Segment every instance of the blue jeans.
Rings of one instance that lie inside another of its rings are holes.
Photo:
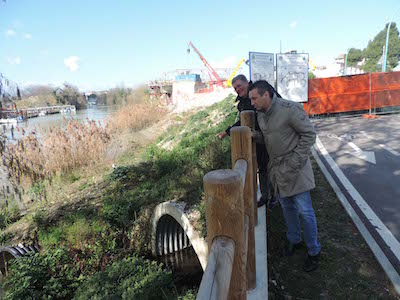
[[[301,215],[303,228],[304,240],[307,246],[309,255],[313,256],[318,254],[321,250],[320,244],[318,241],[318,235],[316,218],[312,204],[310,193],[311,192],[307,191],[290,197],[283,198],[279,197],[287,227],[287,238],[291,244],[295,244],[301,242],[301,229],[299,217],[299,213]]]

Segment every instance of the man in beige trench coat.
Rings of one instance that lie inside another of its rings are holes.
[[[252,104],[258,112],[257,119],[261,132],[256,132],[255,136],[259,143],[264,142],[270,158],[268,165],[268,173],[275,192],[279,197],[287,227],[287,235],[288,243],[283,250],[283,255],[290,256],[303,245],[302,241],[299,215],[301,216],[305,243],[308,249],[308,254],[303,269],[307,272],[313,271],[318,268],[321,248],[318,238],[317,223],[310,195],[310,190],[315,188],[314,177],[309,155],[316,138],[316,132],[308,117],[300,104],[292,101],[276,97],[273,87],[262,79],[249,87],[249,95]]]

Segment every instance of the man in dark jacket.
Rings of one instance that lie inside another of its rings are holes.
[[[261,198],[259,202],[258,201],[258,206],[261,206],[267,203],[272,197],[268,178],[267,167],[269,159],[268,154],[266,150],[265,145],[260,144],[256,144],[256,151],[260,186],[261,194]],[[248,95],[248,91],[249,83],[247,79],[244,75],[238,75],[232,79],[232,85],[238,95],[235,101],[239,101],[237,108],[239,112],[246,110],[252,110],[256,112],[255,108],[252,106],[251,101]],[[240,126],[240,117],[239,120],[225,130],[216,135],[221,139],[223,139],[229,135],[232,127],[236,126]],[[256,117],[255,127],[258,132],[260,130],[258,124]]]

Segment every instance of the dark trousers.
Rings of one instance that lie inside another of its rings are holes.
[[[264,144],[256,144],[256,152],[258,168],[259,179],[261,194],[263,199],[267,200],[273,196],[272,193],[271,186],[269,182],[268,174],[267,169],[269,158],[266,148]]]

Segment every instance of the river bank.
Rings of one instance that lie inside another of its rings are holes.
[[[215,134],[234,122],[236,115],[233,95],[205,109],[198,109],[178,114],[163,114],[161,120],[142,129],[119,132],[106,150],[108,154],[118,152],[112,165],[110,161],[87,168],[77,169],[61,176],[53,177],[51,183],[38,187],[35,192],[46,189],[47,198],[30,203],[26,216],[7,226],[2,232],[2,243],[15,243],[37,239],[42,248],[40,255],[22,262],[18,270],[30,276],[14,276],[9,279],[10,286],[29,286],[33,289],[19,289],[14,299],[26,299],[34,289],[40,296],[54,294],[58,285],[63,287],[64,297],[52,299],[71,299],[80,293],[82,299],[89,294],[105,298],[104,291],[121,295],[132,283],[129,278],[140,281],[140,289],[150,289],[140,278],[144,278],[157,287],[162,286],[167,291],[174,291],[169,299],[195,299],[197,286],[170,286],[174,276],[168,270],[158,271],[148,269],[138,277],[132,276],[131,265],[146,266],[146,262],[134,260],[136,256],[151,258],[151,229],[150,222],[153,209],[157,204],[167,201],[184,201],[187,209],[193,209],[201,216],[196,228],[205,234],[205,224],[202,182],[204,174],[214,169],[229,169],[231,165],[230,139],[220,140],[215,138]],[[359,298],[367,293],[373,298],[396,299],[390,284],[365,244],[355,230],[326,181],[314,164],[318,189],[312,192],[320,225],[320,233],[327,255],[318,272],[306,275],[297,268],[299,257],[295,257],[296,267],[291,261],[279,257],[278,250],[284,235],[284,224],[279,206],[273,211],[270,237],[274,239],[270,253],[270,295],[274,295],[276,299],[294,299],[301,291],[304,297],[328,299]],[[352,254],[346,256],[346,264],[340,259],[344,252]],[[55,283],[51,287],[45,284],[51,280]],[[149,280],[148,274],[154,274],[153,281]],[[112,278],[106,285],[103,278]],[[151,299],[138,297],[134,299]]]
[[[31,195],[46,192],[46,197],[38,198],[29,204],[26,215],[3,230],[3,244],[11,244],[26,241],[37,240],[42,248],[40,259],[53,259],[54,250],[67,251],[70,258],[78,259],[86,267],[80,271],[82,278],[88,278],[96,271],[103,270],[127,256],[134,255],[150,257],[149,228],[148,223],[152,209],[158,203],[173,199],[187,198],[187,203],[192,206],[201,203],[201,191],[199,187],[203,173],[222,163],[221,167],[227,167],[229,156],[216,158],[205,147],[210,141],[217,142],[214,138],[214,132],[197,146],[187,142],[193,138],[197,139],[202,131],[219,130],[227,124],[221,124],[217,127],[208,128],[205,124],[209,121],[206,113],[187,112],[181,115],[163,113],[161,121],[142,129],[129,129],[116,135],[110,143],[105,154],[115,156],[114,165],[108,160],[104,163],[73,171],[61,176],[56,176],[31,190]],[[178,142],[183,138],[182,144],[183,148],[179,147],[171,153],[162,149],[168,145],[164,138]],[[185,298],[177,295],[170,299],[194,299],[193,292],[184,287],[179,287],[179,294],[189,295]],[[177,123],[185,127],[187,133],[175,139]],[[26,282],[27,278],[13,278],[13,285],[21,285],[20,280]],[[150,107],[151,119],[156,122],[156,109]],[[224,104],[227,109],[232,106],[233,99],[229,98]],[[41,269],[40,276],[47,276],[47,271]],[[132,119],[132,109],[125,116]],[[163,137],[161,146],[157,146],[161,140],[156,140],[159,136]],[[222,145],[218,141],[215,145],[219,150]],[[227,140],[223,145],[229,144]],[[199,162],[198,157],[203,157]],[[138,110],[142,116],[142,110]],[[75,290],[69,289],[71,293]]]

